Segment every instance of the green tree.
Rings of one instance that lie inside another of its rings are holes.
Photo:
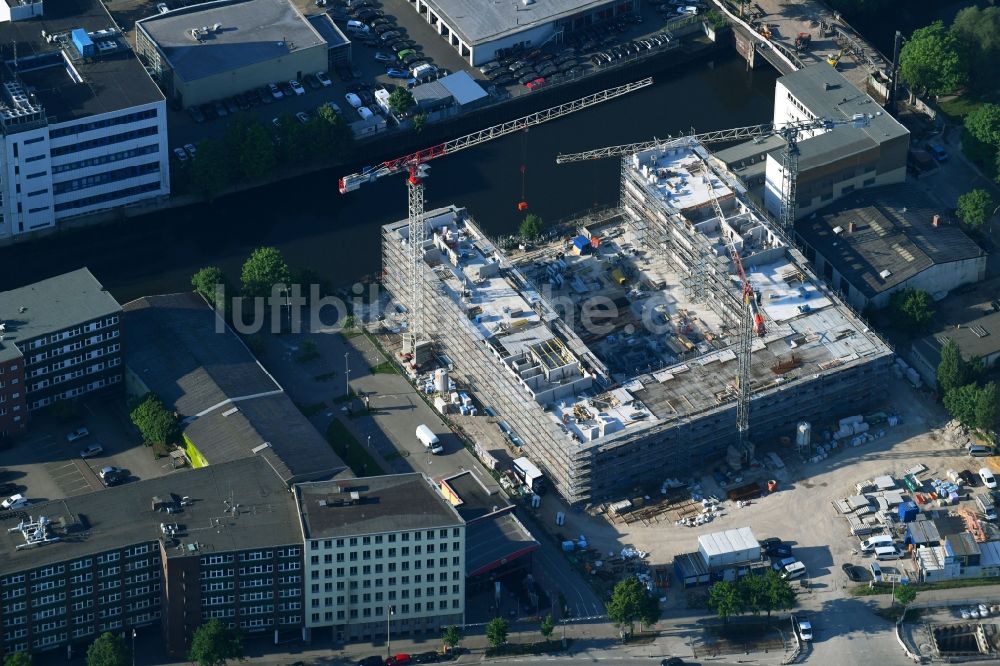
[[[273,141],[273,134],[260,123],[252,123],[246,128],[240,143],[238,153],[238,164],[244,178],[250,181],[259,181],[271,175],[277,165],[277,155]]]
[[[540,237],[544,229],[544,223],[542,219],[536,215],[529,213],[520,224],[519,231],[520,235],[525,239],[529,241],[533,241]]]
[[[213,619],[197,628],[194,633],[188,656],[189,660],[196,663],[200,666],[224,666],[231,660],[244,660],[244,655],[241,632],[236,629],[231,629],[224,625],[217,619]]]
[[[487,640],[492,648],[496,649],[505,644],[507,640],[509,632],[509,623],[504,617],[496,617],[489,622],[486,630]]]
[[[767,601],[767,588],[768,584],[763,575],[748,575],[741,579],[738,584],[742,607],[757,616],[761,610],[767,610],[768,606]]]
[[[912,603],[916,598],[917,592],[911,585],[898,585],[895,587],[894,594],[895,600],[905,607]]]
[[[32,661],[30,653],[24,652],[17,652],[6,655],[3,662],[3,666],[31,666]]]
[[[86,666],[128,666],[131,662],[131,657],[129,649],[124,638],[119,635],[106,632],[99,636],[88,648],[86,656]]]
[[[941,348],[939,364],[936,373],[937,386],[943,396],[950,391],[973,381],[974,376],[970,369],[970,364],[962,357],[960,349],[953,340],[947,339]]]
[[[191,283],[197,293],[201,295],[217,308],[224,305],[215,302],[217,294],[217,286],[226,284],[225,276],[219,267],[209,266],[201,269],[194,274],[191,279]]]
[[[1000,158],[1000,105],[994,104],[982,104],[973,110],[965,116],[962,135],[962,145],[964,153],[992,177],[997,178],[1000,173],[997,162]]]
[[[416,104],[413,95],[409,89],[400,86],[395,88],[390,94],[388,100],[388,104],[391,110],[396,114],[402,114]]]
[[[970,85],[980,91],[986,92],[993,89],[999,76],[995,61],[1000,55],[1000,7],[995,6],[983,8],[971,6],[958,12],[951,27],[951,31],[960,43],[966,44],[970,51]]]
[[[769,570],[764,576],[766,594],[763,599],[763,609],[766,610],[768,618],[770,618],[771,612],[791,609],[795,604],[795,593],[789,581],[783,578],[775,571]]]
[[[968,65],[967,50],[954,34],[946,29],[941,21],[936,22],[915,31],[909,40],[903,46],[900,53],[900,76],[907,84],[927,90],[930,94],[938,95],[954,91],[964,84],[968,77]]]
[[[218,139],[205,139],[199,143],[197,152],[191,163],[191,173],[193,184],[197,191],[208,199],[212,199],[230,185],[232,177],[231,163],[226,145]]]
[[[944,395],[943,403],[950,415],[966,427],[976,427],[976,409],[979,404],[980,390],[974,382],[947,391]]]
[[[636,576],[630,576],[616,583],[611,598],[606,605],[607,616],[616,626],[621,627],[627,626],[630,634],[633,632],[635,622],[641,619],[646,603],[645,598],[649,595]]]
[[[995,208],[996,204],[993,198],[985,189],[973,189],[959,197],[957,203],[957,216],[972,229],[978,229],[988,222]]]
[[[426,124],[427,118],[427,113],[419,113],[413,116],[413,125],[416,132],[422,132]]]
[[[271,293],[273,286],[277,284],[290,284],[290,270],[279,250],[273,247],[262,247],[254,250],[243,265],[241,275],[242,295],[246,297],[268,297]]]
[[[648,591],[644,589],[644,594],[641,600],[639,618],[641,626],[647,629],[651,627],[657,623],[661,616],[661,609],[659,601],[657,597]]]
[[[180,437],[180,431],[175,414],[168,411],[159,398],[151,393],[147,393],[133,408],[130,413],[130,418],[147,444],[172,444],[178,441]]]
[[[539,630],[543,638],[548,642],[555,630],[555,624],[552,614],[547,614],[542,621]]]
[[[925,330],[933,318],[932,299],[927,292],[912,288],[907,288],[891,293],[889,305],[890,309],[896,320],[903,329],[911,333],[918,333]]]
[[[729,581],[721,581],[712,585],[709,590],[708,605],[725,623],[728,623],[729,617],[743,613],[743,606],[739,588],[736,583]]]
[[[443,632],[442,639],[447,651],[452,651],[458,646],[462,639],[462,637],[456,626],[452,625],[447,627]]]
[[[997,385],[993,382],[990,382],[979,390],[976,400],[974,411],[974,427],[983,432],[992,432],[997,422],[998,412],[1000,409],[1000,399],[998,395]]]

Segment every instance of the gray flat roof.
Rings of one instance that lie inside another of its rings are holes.
[[[192,470],[176,472],[163,477],[131,483],[83,495],[30,506],[21,512],[26,516],[48,518],[62,540],[30,549],[17,550],[16,546],[25,543],[21,532],[8,532],[18,521],[7,520],[0,532],[0,573],[16,572],[139,543],[161,540],[160,523],[175,523],[183,527],[178,541],[167,546],[167,556],[183,556],[195,553],[210,553],[302,543],[294,498],[279,478],[263,460],[253,458]],[[193,503],[172,514],[153,510],[153,497],[168,502],[189,496]],[[227,502],[240,505],[235,513],[227,512]],[[195,550],[190,549],[189,544],[198,544]]]
[[[190,292],[141,298],[124,305],[125,364],[158,396],[182,417],[184,433],[212,465],[255,455],[265,458],[286,482],[350,474],[346,465],[228,326],[218,333],[216,313],[199,297]],[[256,453],[252,449],[268,444]]]
[[[983,252],[957,225],[944,219],[945,211],[916,186],[909,184],[900,184],[864,190],[796,223],[796,232],[811,246],[822,255],[854,286],[869,298],[890,289],[934,265],[981,257]],[[942,224],[936,228],[931,225],[934,214],[942,214]],[[886,269],[891,273],[886,279],[879,276]],[[847,232],[853,222],[854,232]],[[833,232],[838,227],[843,231]]]
[[[122,48],[87,61],[74,56],[73,65],[82,79],[80,83],[70,77],[60,51],[60,42],[49,43],[41,37],[43,31],[48,35],[68,35],[74,28],[94,32],[115,27],[115,23],[99,0],[50,0],[45,3],[43,17],[0,24],[0,42],[5,45],[5,58],[10,58],[10,46],[16,43],[18,63],[22,79],[34,93],[48,115],[58,123],[165,100],[163,95],[120,35],[115,39]]]
[[[425,4],[450,25],[468,45],[475,45],[545,24],[605,5],[613,5],[615,0],[537,0],[529,4],[514,0],[425,0]]]
[[[973,357],[987,358],[1000,353],[1000,310],[991,309],[981,316],[956,326],[950,326],[936,333],[924,337],[914,343],[914,350],[924,355],[928,362],[935,368],[940,361],[940,350],[947,340],[953,340],[958,346],[963,356],[967,359]]]
[[[820,160],[822,153],[832,146],[855,144],[854,150],[861,146],[876,145],[891,139],[908,134],[908,130],[889,114],[884,112],[871,96],[860,91],[841,74],[825,63],[817,63],[781,77],[778,81],[815,116],[835,120],[848,119],[859,113],[872,115],[869,126],[863,129],[844,126],[799,142],[801,154],[799,168],[807,168],[814,165],[809,160]],[[824,137],[829,137],[822,141],[818,140]]]
[[[103,287],[86,267],[74,271],[11,290],[0,292],[0,319],[5,325],[6,329],[0,344],[0,362],[21,356],[15,345],[42,336],[94,319],[121,312],[122,307]]]
[[[454,506],[465,521],[471,522],[496,512],[506,510],[512,506],[505,496],[498,491],[492,492],[476,477],[474,472],[467,470],[440,480],[441,485],[445,486],[458,496],[458,502]]]
[[[466,533],[466,576],[481,575],[539,549],[540,545],[518,519],[511,513],[505,513],[468,525]]]
[[[142,30],[159,49],[178,77],[185,81],[192,81],[282,57],[294,51],[326,44],[319,33],[288,0],[218,0],[147,17],[136,22],[137,29]],[[211,28],[218,23],[220,27],[196,40],[190,33],[193,28]]]
[[[398,531],[428,529],[463,525],[464,521],[454,507],[438,491],[431,480],[419,473],[402,474],[362,478],[346,481],[326,481],[299,484],[295,487],[306,538],[314,539]],[[352,503],[351,493],[358,493],[357,503]]]
[[[488,96],[488,93],[465,71],[463,70],[444,77],[440,79],[440,82],[451,95],[457,104],[464,105],[477,101]]]
[[[315,28],[327,44],[328,49],[338,46],[350,43],[347,38],[335,23],[330,15],[325,13],[306,17],[307,21]]]

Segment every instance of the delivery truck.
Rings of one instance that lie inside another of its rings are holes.
[[[443,453],[444,449],[440,443],[439,439],[428,426],[422,424],[416,428],[416,438],[433,454],[438,454]]]
[[[544,493],[546,489],[546,481],[544,476],[540,470],[526,457],[521,457],[514,460],[512,466],[512,470],[516,476],[527,489],[536,494],[540,495]]]

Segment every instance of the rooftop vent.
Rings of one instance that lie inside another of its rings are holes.
[[[838,225],[832,229],[833,233],[837,235],[841,234],[844,230],[843,227],[842,227]]]
[[[880,278],[884,280],[888,279],[891,275],[892,274],[890,270],[887,269],[882,271],[879,274]]]

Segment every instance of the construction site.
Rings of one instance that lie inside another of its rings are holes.
[[[660,488],[668,478],[685,475],[713,460],[736,467],[755,457],[755,446],[795,432],[798,422],[857,412],[880,396],[892,368],[892,350],[812,273],[801,254],[787,244],[783,232],[756,209],[740,182],[693,136],[622,154],[620,209],[599,225],[583,226],[540,247],[509,257],[479,230],[468,211],[454,206],[424,213],[415,243],[411,242],[413,218],[383,226],[383,285],[401,302],[398,327],[412,337],[409,360],[418,367],[431,358],[448,358],[453,378],[503,422],[508,438],[543,470],[568,503],[581,503],[614,497],[639,487]]]

